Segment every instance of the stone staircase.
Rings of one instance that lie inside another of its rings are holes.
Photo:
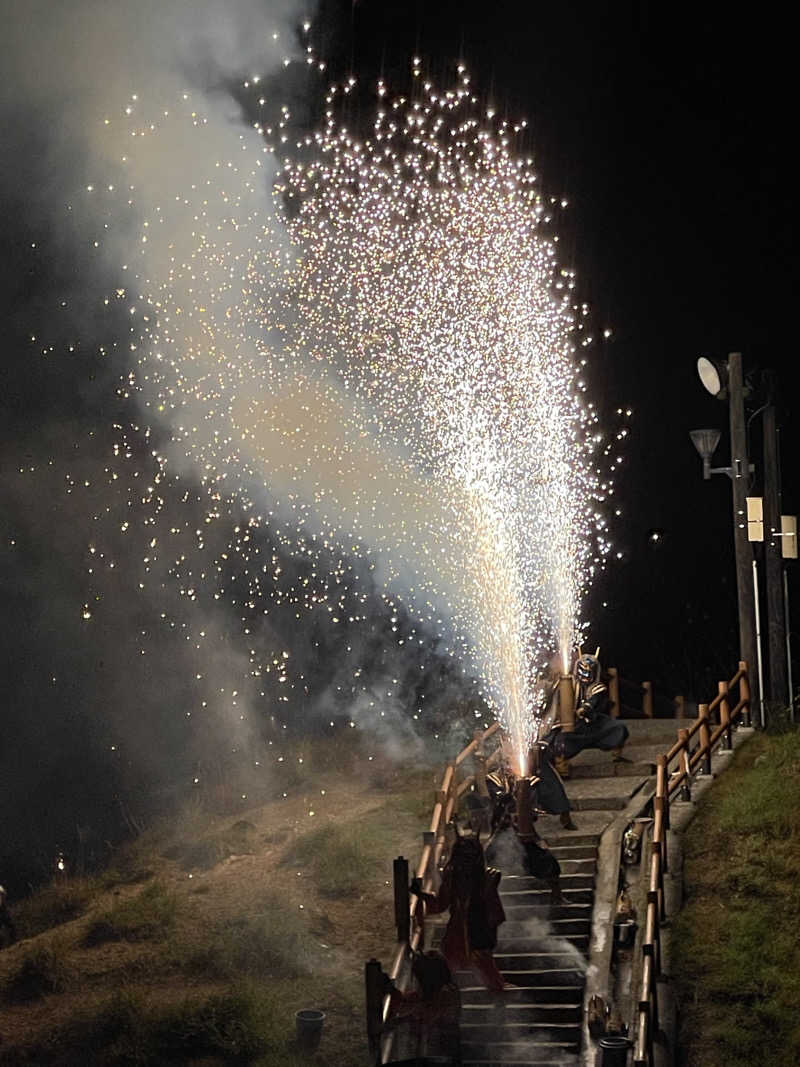
[[[570,1067],[581,1063],[585,975],[588,964],[599,840],[603,831],[655,771],[652,760],[659,745],[649,736],[637,738],[639,723],[632,724],[630,752],[634,762],[615,764],[607,753],[588,751],[572,760],[570,777],[566,784],[578,830],[566,832],[554,816],[541,817],[536,827],[560,862],[565,905],[551,906],[549,889],[534,878],[504,873],[500,889],[507,919],[501,928],[495,957],[504,978],[518,988],[498,994],[487,991],[469,971],[455,975],[462,992],[461,1050],[463,1063],[480,1067],[500,1067],[505,1064],[530,1064],[539,1067]]]
[[[506,980],[518,987],[500,994],[488,993],[468,972],[456,976],[462,986],[462,1059],[465,1064],[532,1064],[564,1067],[576,1061],[581,1037],[584,978],[589,941],[599,834],[568,833],[557,836],[548,843],[562,866],[562,888],[568,903],[553,907],[549,902],[550,892],[537,879],[512,874],[502,877],[501,894],[507,918],[501,929],[495,959]]]

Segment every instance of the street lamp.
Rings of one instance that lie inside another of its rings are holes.
[[[730,468],[711,468],[711,458],[719,442],[721,435],[721,431],[714,429],[699,429],[690,431],[690,437],[703,462],[703,474],[704,480],[709,480],[712,473],[727,473]]]
[[[700,357],[697,362],[698,376],[705,389],[719,400],[728,400],[729,414],[731,459],[729,468],[711,468],[711,457],[722,435],[716,430],[692,430],[690,436],[703,461],[704,479],[709,479],[712,473],[727,473],[731,479],[733,506],[733,524],[737,587],[740,658],[746,661],[751,672],[757,661],[756,626],[756,602],[753,580],[754,561],[748,537],[746,506],[747,489],[750,467],[748,460],[741,353],[730,353],[726,362]],[[751,682],[755,703],[761,707],[761,686],[754,677]]]

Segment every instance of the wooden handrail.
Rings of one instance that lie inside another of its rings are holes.
[[[428,831],[423,833],[423,848],[414,873],[427,893],[435,890],[435,873],[438,869],[446,844],[446,827],[452,818],[461,796],[472,788],[475,778],[474,774],[466,774],[459,780],[458,772],[465,760],[482,747],[486,740],[498,735],[499,744],[486,761],[487,769],[496,766],[502,759],[502,740],[499,736],[500,724],[496,722],[482,732],[478,731],[473,739],[445,769],[439,788],[436,792]],[[397,942],[388,974],[393,982],[399,981],[411,954],[419,947],[424,935],[425,905],[419,896],[413,894],[409,901],[410,931],[408,941]],[[391,1033],[381,1038],[382,1062],[389,1056],[392,1037]],[[388,1017],[390,997],[386,995],[381,1006],[381,1016],[384,1023]]]
[[[658,758],[655,793],[653,799],[653,823],[646,919],[642,942],[641,984],[636,1016],[633,1067],[653,1067],[653,1039],[658,1029],[656,984],[660,970],[660,926],[665,917],[663,876],[667,868],[667,832],[670,822],[670,798],[678,787],[690,782],[693,769],[702,762],[705,772],[710,773],[712,752],[750,707],[749,681],[746,662],[740,662],[738,670],[729,682],[719,682],[717,701],[699,705],[698,718],[691,728],[678,730],[678,739],[668,752]],[[716,706],[720,707],[720,725],[711,731],[709,713]],[[729,691],[739,684],[739,699],[733,708],[729,709]],[[679,754],[680,770],[669,776],[669,764]],[[690,741],[695,734],[699,734],[699,743],[694,752],[690,753]]]

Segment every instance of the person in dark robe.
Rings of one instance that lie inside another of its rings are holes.
[[[555,766],[552,746],[544,740],[533,744],[529,753],[529,769],[531,773],[531,800],[534,817],[539,812],[558,815],[562,826],[569,831],[578,829],[572,818],[571,806],[563,781]]]
[[[437,895],[424,893],[418,879],[412,881],[410,889],[425,901],[427,915],[449,911],[449,918],[440,948],[451,970],[471,969],[478,972],[489,990],[500,991],[507,986],[492,956],[496,946],[498,928],[505,920],[505,913],[499,895],[500,871],[487,867],[483,849],[478,836],[456,836],[450,856],[442,874],[441,884]]]

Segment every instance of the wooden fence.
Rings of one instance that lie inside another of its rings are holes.
[[[737,673],[728,681],[719,682],[717,696],[708,704],[699,704],[697,721],[688,729],[680,729],[675,744],[657,759],[656,792],[653,799],[653,822],[646,918],[642,941],[641,981],[635,1025],[634,1067],[653,1067],[653,1044],[659,1029],[657,994],[657,982],[661,974],[661,926],[665,918],[664,891],[664,875],[668,870],[667,833],[670,823],[670,800],[677,791],[683,800],[691,800],[691,785],[694,773],[711,774],[711,755],[716,748],[731,749],[733,727],[739,723],[748,727],[751,723],[750,692],[747,663],[741,661]],[[736,703],[730,705],[736,690]]]

